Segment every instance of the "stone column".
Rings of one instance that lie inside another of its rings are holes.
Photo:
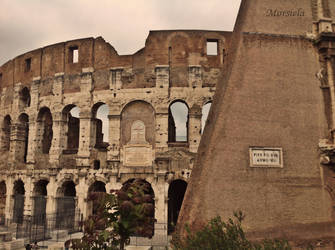
[[[49,182],[47,186],[47,194],[46,213],[48,214],[55,214],[56,212],[56,199],[58,186],[56,180],[56,174],[51,174],[49,180]]]
[[[108,117],[109,121],[109,145],[107,156],[107,161],[114,162],[119,162],[120,160],[120,131],[121,133],[120,124],[121,115],[120,112],[120,106],[118,103],[114,103],[110,105],[109,109],[109,113]]]
[[[32,203],[33,188],[33,184],[32,177],[31,173],[27,173],[24,181],[25,195],[24,210],[24,214],[25,216],[29,216],[32,215],[33,201]]]
[[[162,152],[168,149],[168,143],[167,145],[168,139],[168,106],[166,103],[166,107],[162,108],[157,108],[156,117],[155,116],[156,124],[156,132],[155,136],[156,140],[156,152]]]
[[[188,134],[189,148],[190,152],[196,153],[200,142],[201,136],[201,122],[202,112],[201,108],[197,105],[196,104],[190,109],[189,114]]]
[[[49,160],[53,168],[58,168],[59,166],[60,157],[61,157],[63,149],[65,149],[67,141],[66,142],[66,137],[67,127],[66,129],[67,121],[63,119],[62,112],[58,111],[58,112],[52,114],[53,122],[53,128],[52,126],[53,134],[52,143],[49,154]]]
[[[8,225],[9,220],[13,219],[12,218],[13,202],[12,195],[13,197],[13,189],[14,185],[13,176],[11,175],[9,175],[6,182],[6,198],[5,215],[6,225]]]
[[[91,151],[94,146],[94,127],[92,123],[92,117],[91,112],[90,110],[86,110],[82,111],[81,109],[80,116],[79,143],[79,145],[77,157],[76,162],[77,160],[77,166],[90,166],[90,161],[89,163]]]
[[[167,193],[164,181],[164,176],[159,176],[157,181],[153,184],[152,185],[155,195],[155,217],[156,221],[154,231],[155,229],[154,235],[157,236],[161,237],[162,236],[166,236],[167,238],[167,212],[166,214],[167,208],[166,210],[167,202],[167,198],[166,193]]]
[[[26,129],[26,125],[24,124],[16,123],[11,126],[11,130],[10,149],[10,161],[14,163],[15,161],[24,163],[23,162],[25,150],[25,141]]]
[[[81,81],[80,89],[81,93],[81,103],[86,105],[84,107],[80,106],[80,115],[79,120],[80,118],[79,139],[79,145],[77,157],[76,162],[77,160],[77,166],[90,166],[89,157],[90,159],[90,152],[93,146],[94,140],[93,132],[94,126],[92,126],[92,114],[91,110],[86,107],[91,108],[93,85],[92,74],[94,70],[93,68],[82,68]]]

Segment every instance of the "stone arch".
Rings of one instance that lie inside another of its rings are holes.
[[[168,124],[168,141],[171,142],[187,142],[188,140],[189,128],[188,123],[189,125],[189,108],[187,104],[184,100],[181,100],[177,99],[170,103],[169,107]]]
[[[20,148],[16,149],[18,150],[18,156],[17,160],[21,162],[27,162],[28,147],[29,137],[29,117],[27,114],[23,113],[18,117],[18,119],[19,123],[17,129],[17,142],[16,146]]]
[[[20,108],[24,108],[23,109],[27,107],[30,107],[31,98],[29,88],[27,87],[23,87],[19,93],[19,97],[20,103],[19,101]]]
[[[10,115],[6,115],[4,118],[2,126],[2,147],[1,147],[3,151],[9,151],[10,149],[10,143],[11,129],[12,121]]]
[[[187,186],[187,182],[183,180],[179,179],[172,181],[169,186],[168,193],[168,232],[169,234],[173,232],[174,232],[177,221],[184,197],[186,190]]]
[[[37,181],[34,186],[32,199],[33,201],[33,223],[39,225],[44,225],[46,222],[46,214],[47,194],[47,189],[48,181],[43,179],[38,181]]]
[[[39,111],[37,119],[37,129],[38,133],[37,137],[38,143],[37,147],[39,153],[48,154],[50,150],[52,142],[53,134],[53,120],[52,115],[49,108],[47,107],[42,107]]]
[[[57,191],[56,204],[56,228],[61,229],[66,229],[70,230],[74,228],[75,224],[76,208],[76,187],[75,183],[71,180],[65,180],[60,187],[59,187]]]
[[[108,144],[109,140],[109,121],[108,117],[109,113],[109,109],[108,105],[102,102],[97,102],[99,103],[94,104],[92,108],[92,115],[93,129],[94,133],[93,134],[95,138],[94,142],[94,146],[97,148],[106,148]]]
[[[208,102],[204,104],[202,108],[201,125],[201,135],[203,132],[205,127],[209,112],[211,105],[212,105],[212,101],[208,101]]]
[[[97,181],[92,183],[89,187],[88,192],[88,196],[93,193],[106,193],[106,185],[104,182],[95,180]],[[89,213],[94,215],[95,214],[97,213],[98,203],[99,205],[99,200],[94,199],[93,201],[89,201],[88,204],[87,203]]]
[[[25,194],[25,190],[23,181],[20,179],[19,179],[14,182],[13,193],[14,202],[13,209],[13,222],[15,223],[22,224],[23,220],[24,212]]]
[[[5,223],[5,210],[6,204],[7,190],[6,183],[3,179],[0,183],[0,225],[4,225]]]
[[[145,198],[145,204],[149,204],[152,208],[152,212],[149,217],[150,217],[150,223],[146,224],[145,229],[143,227],[143,229],[135,230],[137,236],[152,237],[154,234],[155,211],[154,206],[155,208],[155,194],[153,189],[150,183],[144,179],[136,178],[132,178],[123,183],[121,188],[120,190],[125,192],[127,193],[131,190],[136,186],[141,188],[140,189],[144,192],[143,199],[147,194],[151,198]],[[136,199],[136,194],[133,195],[135,195],[134,199]]]
[[[73,104],[68,104],[70,105],[65,106],[62,112],[62,119],[65,124],[63,124],[63,128],[65,133],[64,135],[66,138],[66,143],[65,147],[67,151],[65,152],[69,151],[69,153],[77,153],[79,145],[79,136],[80,122],[79,115],[80,111],[78,107],[77,106]]]
[[[145,126],[145,140],[154,147],[155,145],[155,111],[151,104],[147,103],[148,102],[136,100],[129,103],[122,109],[121,116],[121,146],[122,146],[130,142],[131,138],[131,127],[135,121],[142,121]]]

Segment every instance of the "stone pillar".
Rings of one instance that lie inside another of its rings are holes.
[[[32,177],[31,173],[27,173],[26,176],[25,180],[23,180],[24,182],[25,194],[24,211],[24,216],[28,216],[32,215],[33,204],[32,200],[33,190],[33,184]]]
[[[13,189],[14,185],[13,176],[11,175],[9,175],[6,181],[6,199],[5,214],[6,224],[7,226],[10,219],[11,221],[12,217],[12,213],[13,207],[12,208],[13,200],[12,198],[13,194]]]
[[[46,213],[49,214],[56,213],[56,199],[58,186],[56,180],[56,176],[57,175],[54,174],[50,175],[49,182],[47,186],[47,198],[46,209]]]
[[[154,235],[156,236],[160,235],[161,237],[162,235],[167,236],[167,212],[166,214],[167,208],[166,209],[167,203],[167,195],[166,186],[164,182],[164,176],[159,176],[157,181],[153,184],[152,185],[155,195],[155,217],[156,221],[154,231],[155,229]]]
[[[10,161],[13,162],[23,162],[25,150],[25,144],[26,128],[26,124],[16,123],[12,125],[11,124],[11,129],[10,148]]]
[[[81,89],[81,103],[85,104],[85,107],[80,107],[80,115],[79,120],[80,118],[79,139],[79,145],[77,157],[76,162],[77,160],[77,166],[90,166],[89,157],[90,159],[90,152],[93,146],[93,137],[94,139],[93,132],[94,126],[92,126],[92,113],[90,109],[88,111],[87,107],[91,107],[92,96],[93,86],[92,74],[94,70],[93,68],[82,68],[80,91]]]
[[[87,214],[87,202],[88,186],[85,181],[85,176],[79,176],[79,182],[76,186],[77,205],[77,207],[83,215],[83,218],[86,218]]]
[[[52,113],[53,122],[53,126],[52,128],[53,132],[53,136],[52,143],[49,154],[50,163],[53,168],[58,168],[59,166],[60,157],[61,157],[63,149],[65,149],[67,141],[66,140],[66,134],[67,130],[66,125],[67,125],[67,121],[63,119],[62,112]]]
[[[79,143],[79,145],[77,157],[76,162],[77,160],[77,166],[90,166],[90,161],[89,163],[91,151],[94,146],[94,127],[92,123],[92,117],[91,112],[90,110],[86,110],[82,111],[81,109],[80,116]]]
[[[168,109],[167,104],[165,108],[158,108],[157,110],[155,120],[156,118],[156,132],[155,136],[156,140],[156,152],[163,152],[163,151],[168,149],[168,143],[167,145],[168,139]]]
[[[201,108],[197,105],[193,105],[189,112],[189,116],[188,133],[189,148],[190,152],[196,153],[200,142],[201,136],[201,122],[202,112]]]
[[[189,86],[194,88],[198,87],[202,87],[202,81],[201,66],[199,65],[190,65],[188,68],[188,74]]]
[[[110,108],[108,117],[109,121],[109,145],[107,156],[107,161],[115,162],[119,162],[120,160],[120,130],[121,132],[120,125],[120,121],[121,117],[120,112],[120,105],[117,103],[113,103],[115,104],[111,104],[109,108]]]
[[[123,67],[117,67],[115,68],[111,68],[110,71],[110,76],[109,80],[110,90],[120,90],[122,87],[122,82],[121,80],[123,69],[124,71]]]
[[[22,84],[23,83],[16,83],[14,86],[14,90],[13,103],[12,105],[13,109],[17,111],[18,113],[20,110],[20,92]]]

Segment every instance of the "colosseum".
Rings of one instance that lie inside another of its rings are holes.
[[[220,31],[180,30],[170,31],[150,31],[143,48],[132,55],[118,55],[117,51],[101,37],[80,39],[54,44],[28,52],[9,61],[0,67],[1,150],[0,187],[0,223],[12,233],[3,237],[17,239],[28,238],[32,240],[39,240],[57,230],[68,232],[79,230],[79,221],[84,219],[93,212],[93,203],[87,201],[88,194],[93,191],[108,192],[112,189],[119,189],[125,182],[140,178],[151,184],[155,202],[155,220],[154,239],[160,236],[164,238],[173,231],[190,175],[206,117],[204,110],[211,102],[216,86],[223,74],[223,64],[231,33]]]

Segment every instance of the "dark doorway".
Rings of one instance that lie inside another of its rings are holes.
[[[172,181],[169,187],[168,194],[168,232],[169,234],[173,232],[174,232],[178,217],[182,204],[186,190],[187,186],[186,182],[182,180],[176,180]]]
[[[16,180],[14,184],[14,198],[13,217],[13,222],[15,223],[22,224],[23,222],[24,207],[25,195],[24,182],[23,184],[22,180]]]
[[[66,229],[70,230],[74,229],[75,216],[76,198],[75,199],[76,195],[75,185],[73,181],[66,181],[58,191],[57,203],[56,218],[56,228],[61,229]]]

